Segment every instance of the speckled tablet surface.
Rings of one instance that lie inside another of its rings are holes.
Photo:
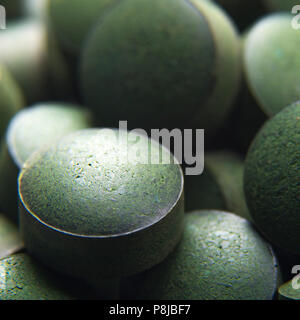
[[[299,217],[300,211],[300,195],[299,191],[300,171],[300,165],[299,161],[300,157],[300,102],[287,107],[267,122],[258,133],[253,142],[248,152],[245,164],[244,183],[245,194],[250,213],[256,225],[269,240],[286,251],[298,254],[300,253],[299,240],[300,242],[300,221]]]
[[[169,152],[154,141],[139,135],[111,129],[86,129],[68,135],[52,146],[33,155],[25,164],[19,178],[19,190],[22,203],[21,210],[21,228],[25,237],[26,246],[37,255],[52,260],[54,254],[67,252],[62,260],[75,259],[82,255],[96,256],[95,260],[100,259],[104,269],[108,272],[123,268],[125,273],[145,268],[145,265],[154,264],[174,248],[181,236],[183,216],[183,178],[181,169]],[[86,252],[78,250],[74,257],[68,256],[73,249],[73,242],[86,247]],[[41,241],[46,243],[48,238],[55,239],[50,246],[41,251]],[[91,247],[98,244],[99,250],[92,252]],[[48,234],[42,239],[43,229]],[[100,272],[102,266],[95,263]],[[58,248],[55,253],[55,246],[63,246]],[[65,248],[62,242],[68,242]],[[86,264],[84,260],[79,264]],[[92,258],[86,257],[86,261]]]
[[[182,241],[171,255],[162,263],[148,271],[136,277],[131,285],[135,286],[135,297],[139,299],[163,299],[190,300],[194,299],[207,300],[271,300],[276,292],[279,273],[276,259],[270,247],[248,221],[233,214],[219,211],[203,210],[186,214],[184,235]]]
[[[29,255],[23,253],[14,255],[0,261],[0,299],[3,300],[71,300],[75,299],[71,294],[64,290],[60,283],[59,278],[54,274],[50,272],[42,266],[36,263]]]

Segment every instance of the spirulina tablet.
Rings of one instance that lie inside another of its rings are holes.
[[[85,0],[84,2],[81,0],[47,0],[47,11],[50,24],[54,31],[58,39],[60,44],[65,51],[73,53],[77,55],[80,51],[86,37],[89,31],[96,22],[97,22],[98,18],[113,6],[121,0]]]
[[[295,103],[285,108],[275,116],[266,122],[255,138],[248,152],[245,165],[244,182],[244,187],[246,199],[251,216],[257,226],[266,237],[272,242],[286,251],[296,254],[300,254],[299,240],[300,242],[300,195],[299,191],[300,169],[300,103]]]
[[[292,8],[297,5],[299,5],[299,1],[297,0],[264,0],[265,3],[268,8],[272,10],[281,11],[287,11],[291,12]]]
[[[81,90],[86,105],[91,108],[99,119],[105,119],[108,126],[117,126],[118,120],[127,119],[130,127],[156,128],[169,126],[192,125],[214,131],[220,124],[231,107],[233,97],[236,93],[240,76],[239,43],[236,31],[229,18],[219,7],[209,1],[153,0],[124,0],[115,5],[91,31],[85,43],[81,58],[80,75]]]
[[[5,132],[8,124],[13,115],[19,111],[24,105],[24,97],[22,92],[19,86],[8,70],[4,66],[0,64],[0,141]]]
[[[286,106],[300,99],[300,88],[298,84],[300,80],[300,61],[299,57],[300,35],[300,30],[292,28],[291,24],[292,16],[288,13],[276,13],[263,18],[254,25],[247,34],[244,47],[244,68],[247,84],[249,89],[262,109],[267,115],[272,116],[276,114]]]
[[[28,255],[23,253],[21,253],[9,257],[0,261],[0,300],[70,300],[75,298],[61,285],[60,280],[56,275],[49,271],[39,264]]]
[[[5,141],[3,141],[0,156],[0,205],[3,209],[5,213],[10,213],[12,217],[16,217],[17,209],[17,176],[20,169],[29,156],[38,149],[52,143],[71,132],[90,127],[91,125],[91,116],[88,111],[79,106],[67,103],[52,103],[41,103],[25,109],[17,113],[12,119],[8,127]]]
[[[31,154],[38,149],[58,139],[71,132],[86,128],[91,124],[91,114],[87,110],[80,106],[67,103],[50,103],[41,103],[25,109],[16,114],[10,123],[7,133],[7,144],[10,146],[12,155],[16,164],[21,167]]]
[[[279,300],[300,300],[300,283],[299,279],[294,279],[296,280],[291,280],[288,282],[280,286],[278,290]]]
[[[47,45],[47,30],[43,22],[36,19],[20,19],[12,22],[8,24],[7,29],[0,32],[0,63],[4,64],[9,69],[16,80],[24,91],[27,101],[31,103],[44,98],[47,91],[46,85],[47,65],[46,57]]]
[[[88,129],[75,132],[63,138],[58,142],[45,150],[37,152],[25,163],[19,177],[20,211],[20,226],[26,247],[35,257],[50,267],[60,272],[94,281],[103,278],[117,278],[143,271],[162,261],[175,247],[182,235],[184,211],[183,196],[183,177],[181,169],[169,151],[156,142],[138,134],[116,129]]]
[[[24,245],[18,230],[17,226],[10,221],[5,215],[1,213],[0,216],[0,260],[23,249]],[[0,271],[0,279],[1,277],[2,273]]]
[[[134,295],[137,299],[190,300],[195,299],[204,300],[267,300],[272,299],[277,290],[277,284],[279,273],[276,259],[271,248],[255,230],[250,222],[231,213],[217,211],[203,210],[186,214],[184,235],[182,240],[176,249],[165,261],[151,269],[135,277],[131,285],[135,288]]]
[[[243,176],[244,166],[243,161],[240,156],[232,152],[226,151],[219,151],[217,152],[210,152],[205,154],[205,165],[204,172],[198,176],[187,176],[185,180],[185,198],[186,210],[189,211],[201,209],[215,209],[231,211],[245,218],[250,219],[250,217],[245,200],[243,189]]]

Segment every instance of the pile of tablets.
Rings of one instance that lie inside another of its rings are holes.
[[[6,29],[0,30],[0,227],[0,299],[168,299],[241,300],[300,299],[300,286],[292,275],[294,265],[300,264],[300,183],[300,38],[295,1],[277,0],[214,1],[210,0],[11,0],[2,2]],[[195,149],[197,158],[204,160],[198,144],[205,143],[204,168],[198,175],[188,175],[187,167]],[[204,128],[204,140],[194,141],[192,135],[185,135],[187,129],[194,133]],[[159,133],[160,140],[146,135],[154,129]],[[119,127],[126,120],[126,129]]]

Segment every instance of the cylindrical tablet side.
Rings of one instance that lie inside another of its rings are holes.
[[[21,233],[27,248],[29,252],[44,263],[59,271],[67,269],[70,274],[74,276],[87,278],[92,280],[98,277],[103,278],[113,278],[117,275],[121,277],[141,272],[164,260],[169,253],[173,250],[181,238],[183,227],[184,208],[183,193],[181,193],[180,197],[172,210],[162,219],[154,225],[148,228],[127,234],[111,237],[88,237],[67,233],[56,229],[41,222],[30,212],[24,207],[24,203],[20,202],[20,221]]]

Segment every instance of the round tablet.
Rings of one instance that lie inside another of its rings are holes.
[[[0,64],[0,141],[5,132],[8,124],[13,115],[19,111],[24,105],[24,99],[23,94],[19,86],[8,70],[4,66]]]
[[[49,144],[58,139],[71,132],[86,128],[91,124],[91,114],[85,109],[80,106],[67,103],[48,103],[41,103],[25,109],[16,114],[10,123],[7,132],[7,143],[13,158],[18,167],[22,167],[23,163],[27,160],[32,153],[44,146]]]
[[[250,219],[250,217],[245,200],[243,188],[243,177],[244,165],[240,156],[232,152],[226,151],[220,151],[216,152],[210,152],[205,154],[205,165],[204,172],[198,176],[187,176],[185,180],[185,198],[186,210],[189,211],[201,209],[215,209],[231,211],[245,218]]]
[[[300,35],[300,30],[293,29],[291,25],[291,15],[287,13],[276,13],[268,16],[262,19],[253,26],[248,33],[245,40],[244,53],[244,70],[248,87],[258,103],[267,115],[271,116],[276,114],[286,106],[300,99],[300,87],[298,84],[300,80],[300,61],[299,57]]]
[[[85,0],[84,4],[81,0],[47,0],[47,10],[51,27],[54,29],[55,33],[58,38],[59,42],[66,51],[77,54],[79,53],[86,37],[90,29],[97,21],[102,14],[103,14],[116,4],[118,3],[118,0]]]
[[[224,12],[212,3],[204,1],[158,0],[126,0],[120,2],[94,27],[86,41],[81,57],[80,76],[81,90],[85,103],[92,108],[99,119],[105,119],[107,126],[116,126],[119,119],[128,119],[130,127],[157,128],[155,127],[178,126],[185,124],[196,125],[200,128],[215,129],[222,121],[230,108],[233,97],[236,93],[239,76],[239,42],[234,27]]]
[[[18,230],[17,226],[10,221],[4,214],[0,213],[0,260],[23,249],[24,245]]]
[[[153,268],[135,277],[132,283],[134,289],[134,297],[138,299],[187,300],[271,300],[276,292],[279,273],[276,259],[271,248],[254,229],[248,221],[233,214],[219,211],[204,210],[188,213],[185,217],[185,227],[183,239],[175,250],[165,261]]]
[[[246,160],[244,178],[244,186],[245,194],[250,213],[256,225],[269,240],[283,249],[296,254],[300,253],[299,243],[300,239],[300,219],[299,221],[300,203],[299,183],[300,175],[300,151],[299,147],[300,141],[300,103],[296,103],[284,109],[279,113],[268,121],[259,132],[253,142],[248,152]]]
[[[183,224],[183,175],[180,167],[169,152],[156,142],[136,133],[113,129],[87,129],[78,131],[63,138],[58,142],[45,150],[35,153],[25,164],[19,177],[20,211],[20,224],[26,247],[37,258],[58,271],[86,278],[119,277],[140,272],[162,261],[174,248],[181,236]]]
[[[11,121],[7,130],[6,139],[2,144],[0,156],[0,204],[5,213],[10,213],[12,217],[17,217],[17,177],[19,170],[30,155],[35,151],[54,142],[64,136],[74,131],[90,127],[91,125],[91,116],[89,112],[81,107],[76,105],[65,103],[52,103],[41,103],[25,109],[16,114]]]
[[[46,27],[42,22],[37,19],[22,19],[10,23],[5,31],[0,33],[0,63],[4,64],[9,69],[16,80],[24,91],[27,101],[30,103],[44,98],[47,90],[46,82],[47,68],[46,58],[47,44],[47,32]]]
[[[300,300],[300,285],[299,276],[298,279],[296,277],[295,279],[288,282],[279,287],[278,291],[279,299],[280,300]]]
[[[264,0],[264,2],[268,8],[272,10],[283,11],[287,11],[291,12],[292,8],[297,5],[299,5],[299,1],[297,0]]]
[[[23,253],[14,255],[0,261],[0,271],[1,275],[0,282],[0,300],[69,300],[76,298],[71,294],[62,286],[59,278],[37,263],[28,255]]]

